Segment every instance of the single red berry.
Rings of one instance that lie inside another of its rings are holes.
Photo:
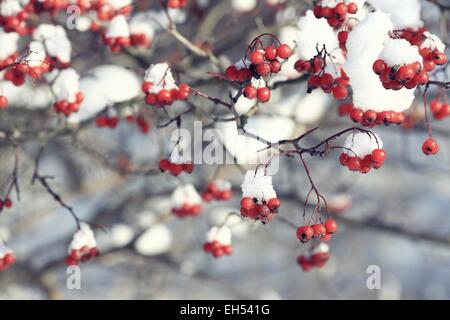
[[[326,230],[325,226],[322,224],[313,224],[312,227],[314,234],[315,237],[320,238],[326,234],[327,233]]]
[[[233,247],[230,245],[226,245],[228,246],[223,246],[222,249],[224,254],[227,255],[231,255],[233,252]]]
[[[358,123],[361,122],[364,113],[363,112],[361,109],[354,108],[350,113],[350,117],[353,121]]]
[[[433,99],[430,104],[430,108],[433,114],[437,114],[438,113],[442,110],[443,104],[442,102],[437,99]]]
[[[313,228],[310,226],[301,226],[297,229],[296,233],[297,237],[302,243],[306,243],[307,242],[313,237],[314,233]]]
[[[267,47],[266,46],[264,55],[267,60],[271,61],[276,59],[277,57],[277,48],[275,46],[271,45]]]
[[[438,54],[437,52],[434,60],[434,63],[438,65],[442,65],[446,63],[448,59],[447,58],[445,54],[446,53],[440,52],[438,52]]]
[[[375,111],[371,110],[368,110],[364,112],[362,120],[362,124],[366,126],[370,126],[374,125],[377,118],[377,114]]]
[[[439,145],[433,138],[429,138],[423,143],[422,148],[422,150],[424,154],[429,155],[433,155],[438,153],[440,148],[439,149]]]
[[[281,44],[277,49],[277,55],[282,59],[288,59],[292,54],[292,50],[290,46],[286,44]]]
[[[346,153],[341,153],[340,157],[339,158],[340,164],[343,166],[347,166],[348,156]]]
[[[141,89],[144,94],[147,94],[149,90],[150,90],[153,85],[153,83],[148,81],[144,81],[141,86]]]
[[[188,162],[189,163],[186,163],[182,164],[182,170],[187,173],[192,173],[194,168],[193,164]]]
[[[252,64],[257,65],[262,64],[264,61],[264,56],[261,52],[257,51],[253,51],[250,55],[249,59]]]
[[[385,62],[381,59],[377,59],[373,64],[372,68],[375,73],[379,75],[383,73],[385,70],[387,66]]]
[[[257,88],[250,84],[249,84],[245,86],[243,93],[244,96],[249,99],[255,99],[257,95]]]
[[[338,34],[338,39],[340,43],[346,43],[346,42],[348,38],[348,32],[346,31],[340,31]]]
[[[254,206],[254,202],[252,198],[248,197],[244,197],[243,199],[242,197],[240,204],[242,209],[243,208],[245,210],[249,210],[250,208]]]
[[[269,101],[271,96],[269,88],[265,87],[261,88],[258,88],[257,91],[257,97],[259,101],[263,103]]]
[[[319,19],[323,17],[322,14],[322,6],[318,5],[314,7],[313,12],[315,16],[315,17]]]
[[[351,103],[344,103],[346,104],[341,104],[338,108],[338,114],[341,116],[343,116],[350,113],[353,109],[353,104]]]
[[[338,100],[343,100],[347,97],[348,93],[348,91],[346,87],[342,86],[336,86],[333,90],[333,96]]]
[[[172,102],[172,98],[169,90],[163,89],[161,90],[160,90],[157,96],[160,103],[166,104],[170,104]]]
[[[275,211],[276,210],[280,207],[281,203],[279,199],[277,198],[271,198],[267,203],[267,205],[271,211]]]
[[[275,60],[271,62],[270,61],[271,73],[276,73],[280,72],[281,68],[282,67],[280,62],[277,60]]]
[[[358,11],[358,7],[356,3],[352,2],[347,5],[347,9],[348,13],[353,14],[354,14]]]
[[[0,109],[4,109],[8,107],[8,100],[5,96],[1,95],[0,98]]]
[[[340,16],[344,16],[347,12],[348,10],[347,5],[343,2],[341,2],[337,4],[334,9],[335,13]]]
[[[347,162],[347,167],[352,171],[358,171],[360,169],[361,165],[361,163],[358,157],[349,157],[348,161]]]
[[[325,90],[329,89],[333,86],[334,80],[334,79],[331,74],[327,73],[324,73],[320,78],[320,86]]]
[[[225,74],[226,78],[231,81],[237,81],[238,75],[238,71],[235,65],[231,65],[226,69]]]
[[[405,65],[401,67],[400,68],[397,73],[397,79],[402,82],[406,82],[414,78],[416,74],[414,68],[410,65]]]
[[[384,162],[386,158],[386,154],[384,150],[382,149],[376,149],[372,151],[371,157],[373,162],[380,163],[384,163]]]
[[[269,63],[262,63],[257,65],[256,70],[259,75],[264,77],[265,76],[269,75],[271,71],[271,68]]]
[[[337,232],[337,228],[338,228],[337,224],[334,219],[330,218],[328,219],[327,219],[324,225],[326,229],[326,233],[329,234],[333,234]]]

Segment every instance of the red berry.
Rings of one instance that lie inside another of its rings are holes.
[[[322,8],[319,4],[318,6],[315,6],[313,10],[313,12],[316,18],[320,19],[321,17],[322,19]]]
[[[296,232],[297,237],[302,243],[306,243],[307,242],[313,237],[314,233],[313,228],[309,226],[302,226],[298,228]]]
[[[158,96],[158,101],[161,103],[166,104],[170,104],[172,102],[172,98],[169,90],[163,89],[161,90],[160,90],[157,96]]]
[[[255,99],[257,95],[257,88],[253,86],[250,84],[249,84],[245,86],[243,93],[244,96],[249,99]]]
[[[337,4],[334,9],[335,13],[339,15],[340,16],[344,16],[347,12],[348,9],[346,4],[343,2],[341,2]]]
[[[271,198],[267,203],[267,205],[271,211],[275,211],[276,210],[280,207],[281,203],[279,199],[277,198]]]
[[[312,225],[312,227],[314,234],[315,237],[320,238],[326,234],[326,229],[324,225],[322,224],[314,224],[316,225]]]
[[[372,68],[375,73],[379,75],[383,73],[387,67],[385,62],[381,59],[377,59],[373,64]]]
[[[257,97],[260,102],[266,102],[270,100],[270,92],[269,88],[265,87],[261,88],[258,88],[257,91]]]
[[[327,73],[324,73],[320,78],[320,86],[325,90],[330,89],[333,85],[334,79],[331,74]]]
[[[443,106],[443,103],[436,99],[434,100],[432,100],[430,104],[430,108],[433,114],[436,114],[440,112]]]
[[[347,5],[347,9],[348,13],[353,14],[354,14],[358,11],[358,7],[356,3],[352,2]]]
[[[382,149],[376,149],[372,151],[371,157],[373,162],[380,163],[384,163],[385,159],[386,159],[386,155],[384,150]]]
[[[343,100],[347,97],[348,93],[348,91],[346,87],[342,86],[336,86],[333,90],[333,96],[338,100]]]
[[[352,171],[358,171],[360,169],[361,165],[361,163],[358,157],[349,157],[348,161],[347,162],[347,167]]]
[[[282,67],[280,62],[277,60],[275,60],[271,62],[270,61],[271,73],[276,73],[280,72],[281,68]]]
[[[237,81],[238,75],[238,71],[235,66],[236,65],[231,65],[226,69],[225,74],[226,78],[231,81]]]
[[[414,78],[416,74],[415,75],[415,71],[413,67],[409,65],[405,65],[401,67],[400,68],[397,73],[397,79],[402,82],[406,82]]]
[[[320,77],[316,75],[311,75],[308,81],[308,89],[311,90],[317,88],[321,86],[321,77]]]
[[[265,52],[264,55],[266,59],[271,61],[276,59],[277,57],[277,48],[274,46],[272,45],[265,48]]]
[[[439,151],[439,145],[433,138],[429,138],[423,143],[422,148],[422,150],[424,154],[429,155],[433,155],[438,153]]]
[[[262,63],[257,65],[256,70],[259,75],[264,77],[265,76],[269,75],[271,71],[271,68],[269,63]]]
[[[311,62],[309,61],[303,60],[299,60],[295,62],[294,67],[299,73],[305,72],[309,72],[311,68]]]
[[[339,156],[340,164],[343,166],[347,166],[348,156],[346,153],[341,153],[340,158]]]
[[[340,31],[338,34],[338,39],[340,43],[345,43],[347,41],[348,37],[348,32],[346,31]]]
[[[438,52],[438,54],[437,52],[434,60],[434,63],[438,65],[442,65],[446,63],[448,59],[447,58],[445,54],[446,53],[440,52]]]
[[[263,63],[264,61],[264,56],[261,52],[257,51],[255,51],[251,53],[249,59],[250,60],[252,64],[258,65]]]
[[[0,96],[0,109],[4,109],[7,108],[8,104],[8,99],[4,96],[2,96],[4,95]]]
[[[4,207],[9,208],[11,208],[13,203],[12,204],[12,200],[10,198],[6,198],[3,203]]]
[[[282,59],[288,59],[292,54],[292,50],[289,45],[285,44],[281,44],[277,49],[277,55]]]
[[[183,170],[183,166],[181,164],[171,163],[170,162],[169,170],[172,176],[178,176]]]
[[[355,122],[361,122],[361,121],[363,117],[363,111],[360,109],[354,108],[350,113],[350,118]]]
[[[366,126],[370,126],[374,125],[377,118],[377,114],[375,111],[371,110],[366,110],[368,111],[364,112],[362,120],[362,124]]]
[[[192,163],[185,163],[183,164],[182,165],[182,170],[187,173],[192,173],[194,168]]]
[[[330,219],[327,219],[324,225],[326,229],[326,233],[328,234],[332,234],[336,233],[337,229],[337,223],[332,218],[328,218]]]
[[[245,210],[249,210],[250,208],[254,206],[254,202],[252,198],[248,197],[244,197],[243,199],[242,197],[240,204],[242,209],[243,208]]]

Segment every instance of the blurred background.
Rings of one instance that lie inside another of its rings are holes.
[[[12,106],[0,114],[0,189],[3,193],[9,184],[17,153],[20,201],[13,195],[13,207],[0,214],[0,234],[17,256],[17,262],[7,270],[0,272],[0,299],[450,299],[450,138],[449,120],[433,122],[435,135],[442,149],[435,157],[424,157],[420,148],[427,135],[423,122],[422,100],[419,96],[410,111],[418,122],[411,129],[398,126],[382,127],[375,130],[383,139],[388,159],[383,167],[366,175],[351,172],[339,165],[338,152],[323,158],[306,158],[315,183],[328,201],[340,228],[330,243],[331,258],[323,268],[304,273],[296,262],[297,257],[308,249],[296,239],[294,229],[286,221],[300,224],[304,200],[309,189],[309,182],[298,160],[283,158],[273,184],[282,203],[278,218],[266,225],[240,220],[232,226],[234,253],[216,260],[202,251],[205,235],[211,226],[222,223],[229,212],[238,212],[241,195],[242,169],[234,165],[196,165],[193,174],[175,177],[157,172],[157,161],[169,153],[174,125],[158,129],[168,116],[145,105],[142,97],[101,106],[116,109],[119,115],[130,109],[143,111],[151,127],[145,134],[135,125],[123,120],[114,130],[95,127],[95,112],[84,112],[79,122],[60,129],[47,105],[38,106],[30,93],[28,102]],[[211,49],[224,65],[237,61],[253,38],[264,32],[280,34],[286,26],[293,26],[312,5],[311,1],[260,1],[250,10],[240,8],[236,1],[198,1],[188,5],[186,17],[177,24],[178,31],[194,43]],[[82,74],[89,74],[100,65],[120,65],[140,82],[147,67],[152,63],[168,61],[175,67],[183,81],[212,96],[227,98],[229,88],[208,72],[220,72],[207,58],[194,55],[165,30],[155,34],[151,50],[131,49],[118,54],[112,54],[95,33],[68,30],[74,49],[73,67]],[[268,105],[258,110],[256,116],[275,117],[284,124],[294,127],[292,135],[320,126],[303,144],[312,144],[353,125],[349,120],[338,116],[335,103],[325,96],[305,98],[305,83],[295,82],[279,88]],[[66,287],[67,272],[64,262],[68,244],[77,228],[72,218],[39,183],[30,184],[41,145],[45,145],[38,165],[40,174],[55,177],[48,182],[81,219],[93,224],[101,256],[81,265],[81,290],[71,290]],[[200,193],[214,177],[233,182],[234,197],[229,201],[205,203],[203,212],[199,217],[180,219],[171,214],[171,195],[175,187],[184,183],[193,183]],[[447,11],[432,1],[420,1],[422,19],[426,27],[447,42]],[[201,118],[203,113],[224,114],[219,107],[204,99],[194,98],[190,101],[200,112],[183,116],[182,127],[192,130],[192,120],[201,119],[206,127],[211,120]],[[374,265],[381,268],[381,290],[367,289],[367,268]],[[271,137],[278,126],[266,120],[260,134]],[[139,10],[158,10],[158,3],[142,0],[138,5]],[[179,114],[188,107],[180,103],[169,109],[169,118]],[[130,85],[117,76],[111,88]],[[95,95],[101,83],[86,95]],[[439,1],[448,8],[448,1]]]

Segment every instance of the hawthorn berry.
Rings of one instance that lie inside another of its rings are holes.
[[[350,170],[353,171],[357,171],[361,168],[361,164],[360,161],[357,157],[350,157],[347,161],[347,165]]]
[[[348,13],[353,14],[354,14],[358,11],[358,7],[356,3],[352,2],[351,2],[347,5],[347,9]]]
[[[338,100],[343,100],[347,97],[348,93],[348,91],[346,87],[342,86],[335,86],[337,87],[333,88],[333,96]]]
[[[275,211],[280,207],[281,203],[279,199],[277,198],[271,198],[267,203],[267,205],[271,211]]]
[[[244,96],[249,99],[255,99],[257,95],[257,88],[250,84],[249,84],[245,86],[243,93]]]
[[[324,225],[326,230],[326,233],[329,234],[333,234],[337,232],[337,224],[334,219],[330,218],[326,220]]]
[[[373,162],[383,164],[386,158],[386,156],[385,151],[381,149],[376,149],[372,151],[371,157],[373,161]]]
[[[297,237],[302,243],[306,243],[307,242],[313,237],[314,233],[314,231],[312,227],[310,226],[301,226],[297,229],[296,233]]]
[[[422,148],[422,150],[425,155],[434,155],[438,153],[440,148],[439,149],[439,144],[433,138],[429,138],[423,143]]]
[[[8,107],[8,100],[5,96],[1,95],[0,98],[0,109],[4,109]]]
[[[259,75],[264,77],[265,76],[269,75],[271,71],[271,67],[269,63],[264,62],[260,64],[259,63],[256,67],[256,70]]]
[[[277,49],[277,55],[282,59],[288,59],[292,54],[292,50],[289,45],[285,44],[281,44]]]
[[[325,226],[322,224],[313,224],[312,227],[314,234],[315,237],[320,238],[326,234],[327,233],[326,230]]]
[[[412,66],[408,65],[401,66],[397,73],[397,77],[399,81],[404,82],[408,81],[414,78],[416,74],[414,69]]]
[[[372,66],[374,72],[378,75],[380,75],[384,72],[387,67],[386,63],[381,59],[377,59],[373,64],[373,68]]]
[[[277,48],[275,46],[271,45],[267,47],[266,46],[264,55],[267,60],[272,61],[276,59],[277,57]]]
[[[266,102],[270,100],[270,96],[271,96],[269,88],[265,87],[262,87],[257,89],[257,99],[261,102]]]
[[[248,197],[244,197],[243,199],[242,197],[240,204],[242,209],[243,208],[245,210],[249,210],[254,204],[254,202],[252,198]]]
[[[250,55],[249,59],[252,64],[258,65],[263,63],[264,61],[264,56],[261,52],[257,51],[253,51]]]

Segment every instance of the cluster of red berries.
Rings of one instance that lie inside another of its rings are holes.
[[[274,214],[278,212],[278,208],[280,207],[281,203],[278,198],[272,198],[268,201],[262,200],[262,204],[258,204],[257,198],[243,197],[240,203],[241,207],[240,212],[243,217],[247,217],[255,220],[259,220],[264,224],[269,222],[273,220]]]
[[[5,208],[9,209],[10,208],[11,208],[13,204],[12,200],[8,197],[2,200],[0,198],[0,211],[4,209]]]
[[[431,101],[430,106],[431,111],[436,120],[442,120],[446,117],[450,116],[450,104],[441,102],[439,99],[435,99]],[[1,101],[0,103],[0,109],[1,107]]]
[[[412,89],[420,85],[425,84],[430,80],[426,68],[422,69],[421,63],[417,61],[411,64],[389,66],[381,59],[377,59],[373,64],[373,71],[377,74],[385,89],[399,90],[404,87],[408,89]]]
[[[213,257],[217,258],[221,257],[225,255],[231,255],[233,251],[233,249],[231,245],[224,245],[219,242],[216,240],[213,241],[204,243],[203,248],[203,249],[206,253],[210,253]]]
[[[206,202],[209,202],[213,200],[219,200],[224,201],[229,200],[232,196],[233,194],[231,188],[223,188],[220,186],[220,182],[218,183],[214,182],[210,182],[207,187],[207,190],[202,193],[202,200]]]
[[[381,167],[384,163],[386,159],[386,152],[382,149],[374,149],[371,154],[367,155],[363,158],[355,156],[350,156],[345,153],[341,153],[339,160],[342,166],[346,166],[349,170],[354,171],[358,171],[361,173],[368,173],[372,168],[377,169]]]
[[[172,163],[170,160],[166,159],[161,159],[159,162],[159,169],[163,172],[169,172],[172,176],[177,176],[183,172],[190,173],[188,174],[192,173],[194,168],[192,163],[191,162],[181,163]]]
[[[335,78],[329,73],[324,72],[325,62],[322,56],[317,56],[310,60],[304,60],[300,59],[295,63],[294,68],[300,73],[306,72],[311,74],[308,83],[308,92],[311,92],[315,89],[320,88],[326,93],[332,93],[336,100],[344,100],[348,95],[349,78],[346,74],[342,68],[340,71],[340,76],[337,78]]]
[[[121,119],[117,116],[99,115],[96,119],[96,126],[99,128],[108,128],[112,129],[116,128],[120,120]]]
[[[321,249],[320,245],[314,247],[309,250],[308,254],[299,256],[297,260],[298,264],[299,264],[303,271],[307,272],[311,270],[313,268],[322,268],[326,263],[329,259],[330,255],[328,247],[323,250]]]
[[[438,153],[440,149],[439,145],[436,140],[432,139],[434,138],[429,138],[423,143],[422,148],[422,150],[425,155],[434,155]]]
[[[10,265],[12,265],[16,260],[15,254],[12,252],[8,252],[4,254],[2,258],[0,258],[0,271],[2,271],[8,269]]]
[[[30,2],[33,6],[33,11],[36,13],[48,12],[53,16],[54,16],[60,11],[65,11],[68,5],[69,5],[69,1],[65,0],[45,0],[41,1],[37,0],[30,0]]]
[[[72,249],[69,254],[65,261],[66,265],[70,266],[71,265],[78,265],[80,261],[81,262],[86,262],[93,258],[98,256],[100,254],[99,253],[96,247],[89,248],[88,246],[83,246],[82,248],[78,249]]]
[[[0,110],[2,109],[6,109],[8,106],[8,100],[6,96],[2,95],[0,95]]]
[[[108,46],[110,47],[111,51],[115,53],[119,52],[124,49],[128,48],[131,44],[131,40],[130,37],[121,36],[119,37],[107,37],[103,36],[103,43]]]
[[[397,35],[401,38],[407,40],[410,44],[415,46],[420,47],[423,42],[426,38],[426,36],[424,33],[428,31],[425,27],[423,27],[416,30],[415,30],[411,28],[406,28],[402,30],[400,30],[394,33]]]
[[[19,12],[14,16],[4,16],[0,15],[0,26],[3,26],[3,30],[7,33],[12,32],[16,32],[21,36],[25,36],[30,34],[33,32],[33,28],[27,26],[26,20],[29,18],[29,12],[25,9]]]
[[[62,100],[55,102],[53,106],[56,113],[61,113],[65,115],[65,116],[69,116],[73,113],[77,112],[79,109],[80,104],[82,103],[84,99],[84,95],[81,91],[76,94],[75,100],[74,102],[70,102],[67,100]]]
[[[423,59],[423,62],[424,68],[427,72],[431,72],[435,69],[436,65],[444,65],[448,60],[445,53],[444,52],[440,52],[437,48],[432,49],[430,48],[422,48],[419,52]]]
[[[284,60],[288,59],[293,53],[292,49],[288,44],[272,45],[263,47],[260,40],[257,37],[250,46],[251,50],[246,56],[246,60],[247,58],[251,65],[245,65],[241,68],[236,67],[236,65],[232,65],[227,68],[225,72],[225,76],[229,81],[244,82],[250,81],[252,78],[259,79],[280,72],[282,65],[279,59]],[[250,100],[256,99],[260,102],[264,103],[270,100],[271,94],[270,89],[265,86],[255,86],[253,82],[249,82],[243,89],[243,95]],[[254,43],[259,44],[262,46],[254,45]]]
[[[245,97],[251,100],[256,99],[260,102],[264,103],[270,100],[271,94],[270,89],[264,86],[260,87],[256,87],[251,82],[244,87],[243,94]]]
[[[176,215],[177,217],[182,218],[189,217],[193,217],[198,215],[202,212],[203,208],[202,208],[201,204],[191,204],[185,203],[180,207],[176,208],[172,208],[172,213]]]
[[[188,84],[182,83],[178,86],[178,89],[174,88],[170,89],[161,88],[158,92],[150,92],[153,86],[153,82],[144,81],[142,85],[142,92],[146,95],[145,100],[147,104],[161,108],[167,105],[170,105],[174,102],[178,100],[182,101],[187,100],[190,96],[192,91]]]
[[[386,111],[377,112],[373,110],[362,111],[364,110],[357,108],[356,109],[352,103],[347,103],[339,106],[338,111],[339,115],[343,116],[348,115],[351,120],[364,126],[371,127],[382,124],[388,125],[391,124],[400,124],[404,122],[405,116],[403,112]]]
[[[20,86],[25,83],[27,74],[34,79],[40,78],[44,73],[51,71],[51,64],[46,60],[42,62],[40,66],[35,66],[31,67],[24,63],[19,63],[14,65],[10,68],[8,68],[4,75],[4,79],[11,82],[16,86]]]
[[[337,29],[341,27],[347,18],[347,14],[354,14],[358,11],[358,7],[356,3],[352,2],[348,3],[342,2],[338,2],[334,8],[325,6],[317,5],[314,7],[313,12],[316,18],[320,19],[321,18],[325,18],[330,26]]]
[[[185,7],[187,0],[167,0],[167,7],[173,9],[181,9]]]
[[[310,241],[313,237],[317,238],[323,241],[329,241],[334,233],[336,233],[338,227],[336,222],[332,218],[328,218],[324,224],[320,223],[312,225],[307,225],[301,226],[297,229],[296,234],[298,239],[303,243]]]

